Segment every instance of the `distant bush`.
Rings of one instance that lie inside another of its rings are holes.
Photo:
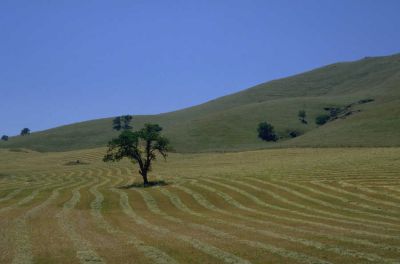
[[[299,110],[298,115],[299,119],[303,124],[307,124],[306,117],[306,111],[304,110]]]
[[[294,138],[299,136],[303,134],[299,131],[295,130],[291,131],[287,134],[291,137]]]
[[[2,141],[8,141],[9,137],[7,135],[3,135],[1,138]]]
[[[329,113],[330,118],[336,118],[342,111],[342,109],[337,107],[335,108],[330,108]]]
[[[23,128],[21,131],[20,135],[23,136],[31,134],[30,133],[30,129],[28,128]]]
[[[367,98],[369,99],[363,99],[358,101],[359,104],[363,104],[367,103],[372,102],[375,100],[371,98]]]
[[[119,116],[113,119],[113,129],[118,131],[123,130],[128,130],[132,129],[132,126],[130,126],[130,123],[132,119],[132,116],[130,115],[126,115],[122,116]]]
[[[277,141],[278,138],[276,134],[275,135],[274,127],[270,124],[266,122],[260,122],[257,129],[258,133],[258,137],[266,141]]]
[[[326,114],[322,114],[322,115],[317,116],[315,121],[317,125],[322,125],[329,121],[330,117],[330,116]]]

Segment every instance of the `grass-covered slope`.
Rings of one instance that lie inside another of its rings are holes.
[[[200,151],[252,149],[268,147],[321,146],[400,146],[400,54],[386,57],[367,58],[354,62],[338,63],[291,77],[264,83],[241,92],[219,98],[200,105],[178,111],[157,115],[134,117],[134,128],[139,128],[146,122],[156,122],[165,128],[165,134],[170,138],[175,149],[180,152],[196,152]],[[22,147],[42,151],[60,151],[104,146],[108,140],[116,134],[111,128],[111,118],[89,121],[60,127],[36,133],[23,137],[13,137],[7,142],[1,142],[0,147],[13,148]],[[320,127],[315,126],[314,120],[317,115],[325,113],[324,107],[341,107],[372,97],[373,102],[353,106],[352,110],[362,110],[343,119],[338,119]],[[261,142],[256,135],[256,125],[262,121],[272,122],[282,139],[276,143]],[[301,124],[296,115],[300,109],[306,109],[308,125]],[[292,130],[304,132],[302,136],[292,139],[286,135]]]

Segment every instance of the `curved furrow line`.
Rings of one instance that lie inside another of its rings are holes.
[[[126,181],[126,180],[122,174],[121,168],[117,167],[110,168],[106,167],[107,168],[101,168],[101,170],[106,171],[105,176],[108,178],[114,178],[116,182],[112,183],[112,186],[109,187],[111,188],[122,184],[122,182]]]
[[[20,188],[21,184],[26,182],[26,180],[18,179],[11,179],[13,180],[8,180],[7,183],[1,183],[0,186],[1,186],[0,190],[1,192],[8,191],[11,189]]]
[[[56,216],[56,217],[61,228],[64,232],[70,239],[73,243],[76,253],[77,257],[81,263],[105,263],[103,259],[92,249],[92,245],[86,240],[82,238],[80,234],[76,232],[73,224],[69,218],[72,211],[79,202],[80,200],[80,189],[87,187],[94,184],[98,179],[94,178],[95,179],[86,184],[81,185],[71,190],[72,194],[71,199],[64,203],[63,208]],[[92,177],[93,172],[88,172],[88,178]]]
[[[120,176],[125,178],[125,182],[126,180],[125,184],[129,184],[131,182],[132,178],[132,176],[130,175],[132,175],[131,171],[127,168],[125,168],[126,172],[125,173],[120,169],[119,168],[120,174]]]
[[[109,167],[103,168],[103,167],[99,169],[102,170],[102,175],[105,174],[106,178],[109,179],[114,179],[115,181],[116,182],[112,182],[108,189],[112,188],[113,186],[117,186],[119,185],[126,180],[122,174],[122,172],[120,168],[119,167],[107,168]]]
[[[17,195],[24,190],[32,189],[33,191],[35,188],[35,184],[29,183],[29,187],[27,188],[23,188],[21,187],[27,184],[28,184],[27,180],[23,180],[23,181],[14,182],[13,184],[4,189],[5,190],[13,188],[17,188],[18,189],[14,191],[17,193],[11,193],[7,195],[7,196],[0,199],[0,201],[5,201],[9,200],[13,198]],[[34,182],[38,181],[38,175],[35,175],[30,178],[31,182],[33,180]],[[1,207],[0,210],[1,212]]]
[[[400,199],[400,190],[391,186],[384,186],[383,188],[390,191],[390,195],[392,195],[399,199]]]
[[[331,180],[340,181],[350,181],[359,183],[366,182],[369,180],[373,181],[374,180],[384,181],[386,180],[391,181],[396,180],[395,178],[391,177],[377,177],[365,178],[365,176],[360,176],[359,178],[349,177],[341,177],[337,175],[332,175],[324,177],[306,177],[300,178],[297,174],[296,177],[269,177],[272,179],[278,180],[293,181],[298,182],[319,181],[333,181]],[[342,172],[345,173],[347,172]]]
[[[292,209],[287,208],[280,206],[267,203],[261,200],[257,197],[241,189],[237,188],[233,186],[218,182],[215,180],[222,180],[219,178],[213,177],[214,180],[202,179],[201,180],[215,184],[237,192],[246,197],[252,201],[256,204],[263,207],[268,208],[276,209],[282,211],[286,211],[296,215],[331,221],[346,224],[354,225],[358,227],[363,226],[369,228],[373,228],[385,231],[391,231],[396,232],[400,229],[394,229],[387,227],[372,225],[373,224],[360,223],[360,221],[355,221],[345,220],[343,219],[350,218],[339,214],[327,212],[323,210],[310,207],[306,206],[302,204],[291,201],[282,196],[267,190],[256,187],[246,183],[242,183],[243,187],[245,185],[254,189],[256,188],[261,191],[267,193],[271,195],[274,194],[274,198],[278,199],[281,201],[292,205],[305,210],[317,212],[319,213],[319,215],[312,214]],[[287,188],[276,185],[273,187],[280,189],[287,189]],[[379,225],[379,222],[377,221],[368,220],[374,223]],[[330,217],[322,216],[322,214],[331,216]],[[233,181],[235,180],[228,179],[225,181]],[[293,193],[295,193],[295,191],[288,189]],[[362,221],[367,222],[367,220]],[[393,224],[391,225],[398,226]]]
[[[388,209],[387,207],[381,208],[382,205],[376,202],[372,201],[368,201],[363,198],[354,196],[356,195],[356,194],[350,191],[332,186],[327,183],[331,182],[333,181],[323,181],[325,182],[317,181],[311,181],[308,183],[314,186],[311,188],[320,188],[323,193],[328,193],[328,191],[333,193],[331,195],[342,198],[345,202],[352,202],[352,205],[357,206],[368,208],[372,210],[385,212],[385,213],[389,212],[395,214],[399,214],[399,210]],[[360,200],[360,202],[368,202],[371,204],[359,203],[355,203],[355,200]],[[344,197],[343,195],[346,195],[350,197],[348,198]]]
[[[400,194],[400,184],[395,187],[393,186],[385,186],[387,187],[391,190],[395,192]]]
[[[290,225],[285,224],[280,221],[282,217],[273,215],[274,214],[268,215],[272,218],[276,218],[278,222],[274,222],[269,220],[261,220],[246,216],[232,213],[226,210],[218,208],[213,204],[209,201],[201,194],[192,190],[192,189],[182,186],[173,187],[179,189],[191,196],[192,196],[195,201],[203,207],[209,210],[243,220],[247,222],[251,222],[264,225],[266,224],[269,225],[284,229],[290,232],[296,232],[301,233],[307,235],[311,235],[326,238],[333,240],[372,247],[382,250],[395,251],[400,252],[400,247],[398,247],[381,243],[375,243],[365,239],[361,239],[323,233],[323,232],[314,231],[306,229],[299,227],[294,227]],[[228,201],[233,202],[232,206],[240,206],[236,208],[248,211],[244,206],[231,200],[234,199],[228,197]],[[298,222],[303,222],[295,219],[289,218],[284,219],[286,220],[290,220],[295,223]],[[251,210],[249,211],[256,212]]]
[[[285,187],[292,184],[288,183],[282,183],[282,185],[264,181],[256,179],[246,179],[248,180],[272,186],[276,189],[283,190],[295,196],[299,197],[303,199],[329,208],[351,212],[356,213],[362,213],[366,215],[373,215],[375,218],[381,216],[377,214],[370,214],[370,213],[358,210],[336,206],[328,202],[308,196],[300,192],[287,187]],[[395,227],[400,227],[400,224],[388,223],[386,222],[373,220],[350,216],[345,216],[339,213],[327,212],[326,210],[318,209],[314,208],[310,209],[306,206],[302,206],[301,204],[288,200],[291,205],[318,212],[322,214],[338,217],[341,219],[352,219],[357,222],[350,221],[349,223],[355,223],[364,222],[374,224],[376,224],[371,227],[381,229],[385,229],[385,227],[379,227],[381,225],[385,225]],[[261,192],[270,194],[274,192],[272,192],[241,181],[235,180],[230,180],[247,187]],[[383,216],[381,217],[391,220],[398,221],[399,219],[395,217]],[[378,228],[376,225],[379,225]]]
[[[246,197],[252,201],[256,204],[263,207],[268,208],[289,212],[296,215],[305,217],[309,217],[323,220],[336,222],[345,224],[356,225],[357,228],[363,226],[368,228],[372,228],[379,229],[385,231],[391,231],[396,232],[400,229],[395,229],[362,223],[356,221],[344,220],[345,216],[341,218],[341,214],[335,215],[336,218],[307,213],[300,211],[283,207],[277,205],[269,204],[261,200],[257,197],[243,190],[230,185],[229,185],[215,181],[216,180],[222,180],[219,178],[212,178],[215,180],[210,180],[203,178],[202,181],[213,183],[214,185],[218,185],[234,191]],[[283,202],[290,204],[309,211],[314,211],[323,214],[328,215],[332,215],[332,214],[323,210],[318,209],[305,206],[296,202],[290,201],[278,194],[274,194],[274,198],[278,199]],[[273,192],[265,190],[263,191],[267,192],[272,195]],[[226,181],[232,181],[231,179]],[[276,188],[280,188],[277,185]],[[258,187],[252,186],[254,188]]]
[[[90,191],[95,197],[91,204],[91,213],[94,218],[97,225],[102,228],[106,230],[108,233],[123,239],[128,244],[132,245],[136,248],[155,263],[160,264],[177,264],[178,262],[167,254],[159,249],[152,246],[147,245],[142,241],[132,234],[128,234],[117,228],[113,226],[108,222],[104,218],[101,212],[102,208],[102,204],[104,200],[104,195],[97,189],[100,187],[108,183],[110,181],[109,179],[91,187]],[[118,184],[125,179],[121,178],[116,184]]]
[[[312,183],[318,186],[340,193],[351,196],[352,197],[356,197],[361,200],[371,203],[374,203],[378,205],[376,206],[388,205],[384,203],[386,201],[384,201],[367,196],[362,194],[356,193],[346,190],[345,189],[332,186],[323,182],[315,182],[313,181]],[[388,206],[393,206],[389,204]],[[392,211],[389,209],[388,209],[388,210]],[[395,212],[399,213],[396,211],[395,211]]]
[[[21,189],[16,189],[9,193],[5,196],[1,198],[0,197],[0,202],[6,201],[11,199],[15,197],[17,195],[23,190]]]
[[[12,263],[17,264],[29,263],[33,263],[32,247],[31,245],[29,231],[27,225],[27,221],[42,211],[47,207],[55,200],[59,197],[60,191],[64,189],[73,187],[82,184],[82,181],[78,182],[74,182],[73,180],[68,181],[73,183],[68,185],[68,182],[64,182],[64,184],[54,189],[49,197],[45,201],[38,205],[28,210],[26,213],[15,220],[15,231],[14,240],[16,251]]]
[[[381,263],[394,263],[397,261],[393,259],[388,259],[375,254],[363,252],[358,251],[345,248],[338,246],[333,246],[319,242],[307,239],[299,238],[282,234],[275,232],[251,227],[247,225],[239,224],[218,219],[210,218],[205,215],[197,213],[188,208],[180,199],[178,195],[172,193],[167,190],[160,189],[161,192],[169,198],[176,208],[184,212],[203,219],[205,219],[210,222],[212,222],[226,226],[231,226],[245,231],[252,232],[265,235],[269,237],[286,240],[295,243],[334,253],[342,256],[346,256],[351,257],[373,261]],[[291,252],[284,256],[293,256],[297,254],[297,252]],[[236,237],[233,238],[236,240],[243,241]],[[286,251],[284,248],[280,251]]]
[[[59,183],[58,182],[50,181],[52,182],[48,181],[47,182],[46,184],[41,184],[41,187],[37,189],[33,189],[31,193],[15,203],[5,207],[0,208],[0,214],[11,210],[19,207],[32,201],[37,195],[43,191],[51,188],[54,186],[58,186]]]
[[[367,181],[346,181],[354,184],[358,184],[362,186],[363,187],[373,188],[378,187],[393,186],[400,184],[399,179],[390,179],[392,180],[388,180],[382,181],[383,180]]]
[[[1,189],[2,191],[7,190],[11,188],[20,188],[22,184],[23,185],[28,184],[28,180],[31,188],[32,187],[36,185],[35,184],[36,182],[40,182],[40,179],[44,176],[41,172],[41,174],[33,174],[31,173],[29,178],[27,175],[21,175],[17,176],[11,180],[8,181],[12,181],[6,184],[2,184],[1,187]]]
[[[348,203],[352,202],[348,199],[341,196],[334,195],[326,192],[324,192],[319,189],[314,189],[316,188],[308,185],[305,185],[305,183],[300,183],[302,184],[291,182],[290,184],[304,189],[308,191],[316,194],[320,196],[323,196],[338,200],[344,203]],[[370,213],[372,214],[381,216],[382,218],[386,218],[389,216],[382,215],[383,212],[387,213],[388,211],[389,210],[379,209],[378,208],[365,204],[357,204],[353,206],[359,207],[363,207],[362,208],[378,212]],[[390,217],[390,219],[397,219],[398,221],[398,218]],[[355,210],[360,210],[361,212],[360,208]]]
[[[343,231],[359,235],[375,237],[379,239],[389,239],[400,240],[400,237],[395,235],[381,234],[376,233],[363,230],[359,230],[323,223],[299,218],[282,216],[283,215],[275,215],[271,212],[268,213],[253,209],[243,205],[237,201],[227,194],[211,187],[198,183],[192,183],[193,185],[204,189],[214,193],[221,197],[229,204],[240,209],[260,215],[276,218],[280,220],[285,220],[298,223],[303,223],[309,225]]]
[[[221,250],[213,246],[206,243],[200,241],[189,236],[175,233],[166,228],[159,226],[154,225],[150,223],[146,220],[134,212],[129,203],[129,198],[127,194],[123,191],[114,188],[113,191],[120,195],[120,205],[124,213],[138,224],[144,226],[149,229],[151,229],[159,234],[171,236],[184,242],[189,244],[195,248],[223,262],[233,264],[238,263],[249,264],[250,262],[229,253]]]
[[[357,189],[363,191],[367,193],[380,195],[388,197],[393,199],[393,197],[389,196],[385,193],[381,193],[366,187],[356,185],[346,182],[339,182],[342,186],[346,186],[346,185]],[[395,207],[400,208],[400,201],[396,202],[394,202],[383,200],[379,198],[372,198],[378,200],[382,200],[382,202],[386,202],[384,204]],[[369,197],[368,195],[365,196]],[[395,197],[394,199],[396,200]]]
[[[236,236],[214,228],[202,224],[190,223],[186,222],[179,218],[174,217],[169,215],[163,211],[161,211],[156,202],[154,198],[146,191],[141,190],[137,192],[139,192],[143,198],[152,213],[162,216],[165,219],[180,224],[209,233],[214,236],[223,239],[231,240],[244,245],[256,248],[262,249],[271,253],[279,255],[286,258],[290,258],[294,259],[303,263],[330,263],[330,262],[314,257],[298,252],[293,251],[282,248],[277,247],[270,244],[266,244],[261,242],[242,239]],[[226,222],[221,220],[211,219],[217,222],[225,224]],[[185,210],[183,211],[190,214],[193,213],[189,210]],[[285,239],[286,238],[275,236],[270,236],[277,238]],[[207,216],[202,215],[203,218]],[[290,241],[295,242],[294,239]],[[238,228],[238,225],[234,226]],[[194,214],[197,216],[199,214]]]
[[[399,182],[398,173],[399,172],[395,173],[390,177],[367,177],[369,178],[364,177],[364,176],[359,179],[355,179],[341,180],[343,181],[350,182],[354,184],[355,183],[368,186],[368,185],[373,186],[381,184],[389,183],[389,184],[393,183],[397,184]],[[380,173],[378,172],[373,172],[376,173]]]

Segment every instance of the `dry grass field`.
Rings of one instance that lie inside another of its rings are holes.
[[[166,185],[147,188],[129,187],[134,182],[141,183],[135,167],[127,162],[111,164],[100,161],[105,149],[84,150],[58,153],[43,153],[21,150],[0,150],[0,263],[252,263],[400,263],[400,148],[366,148],[302,149],[298,148],[212,154],[171,154],[166,162],[158,160],[151,175],[151,180],[165,181]]]

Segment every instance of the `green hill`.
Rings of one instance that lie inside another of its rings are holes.
[[[158,123],[165,128],[165,133],[170,139],[175,149],[179,152],[225,151],[274,147],[328,147],[351,146],[400,146],[400,54],[391,56],[368,58],[353,62],[337,63],[294,76],[261,84],[243,91],[216,99],[200,105],[173,112],[158,115],[134,116],[134,127],[139,128],[146,122]],[[34,133],[28,136],[13,137],[7,142],[0,142],[0,148],[28,148],[40,151],[61,151],[105,146],[107,141],[117,134],[111,128],[112,118],[108,118],[78,123]],[[352,104],[351,113],[344,118],[339,118],[319,127],[315,125],[314,120],[317,115],[326,113],[324,107],[344,107]],[[256,135],[256,127],[258,123],[265,120],[272,123],[282,139],[275,143],[266,143],[259,140]],[[308,124],[302,124],[297,117],[299,109],[306,109]],[[294,130],[302,131],[303,135],[291,139],[287,133]],[[362,104],[356,103],[364,99],[374,99],[374,101]]]

